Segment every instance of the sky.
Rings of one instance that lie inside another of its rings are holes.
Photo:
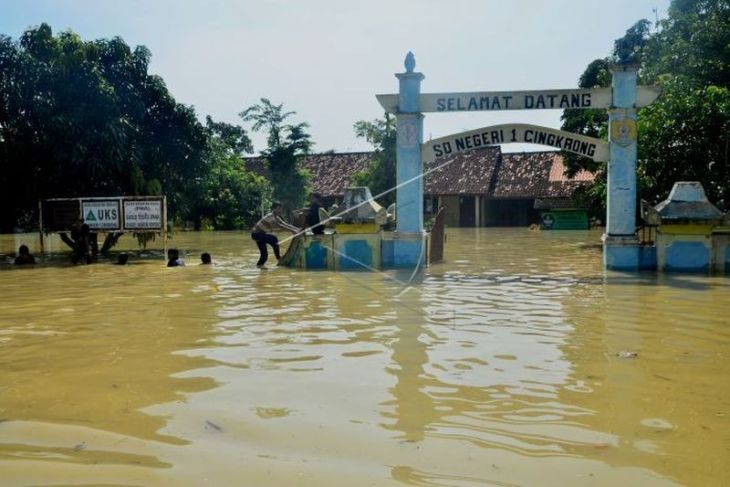
[[[56,32],[71,29],[86,39],[121,37],[131,46],[144,45],[152,51],[151,72],[162,76],[176,101],[194,106],[201,120],[210,114],[214,119],[244,125],[237,114],[265,97],[296,114],[289,121],[309,123],[315,152],[371,150],[370,144],[354,135],[353,123],[384,116],[374,94],[398,92],[395,73],[404,71],[403,60],[409,50],[416,56],[416,71],[425,74],[421,92],[499,91],[574,88],[588,63],[611,53],[613,42],[639,19],[665,18],[669,0],[273,0],[0,0],[0,33],[16,38],[26,29],[46,21]],[[427,113],[424,122],[424,139],[435,138],[499,123],[531,123],[559,129],[561,110],[540,110],[435,114]],[[265,148],[264,134],[250,134],[257,152]],[[507,151],[541,149],[535,145],[512,144],[502,148]]]

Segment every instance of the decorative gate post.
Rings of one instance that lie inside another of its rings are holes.
[[[607,214],[606,233],[604,237],[604,265],[607,269],[622,270],[639,270],[639,243],[635,234],[636,228],[636,170],[637,148],[636,102],[637,86],[637,67],[633,65],[617,65],[612,68],[612,106],[609,112],[609,155],[607,179]]]
[[[396,117],[397,139],[397,168],[396,213],[397,221],[393,244],[393,267],[421,265],[425,264],[425,237],[423,231],[423,168],[421,156],[421,147],[423,136],[423,116],[419,107],[420,85],[425,75],[414,71],[415,59],[412,52],[408,52],[405,59],[406,72],[395,74],[399,81],[399,103]]]

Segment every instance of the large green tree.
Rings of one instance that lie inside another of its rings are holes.
[[[637,22],[615,44],[612,56],[592,62],[581,77],[581,87],[610,86],[609,64],[627,62],[639,64],[639,83],[656,84],[662,87],[662,94],[654,103],[640,110],[638,116],[639,141],[637,171],[639,197],[655,203],[665,198],[676,180],[697,180],[703,184],[711,200],[724,209],[730,209],[730,0],[673,0],[668,11],[668,18],[659,21],[653,34],[647,20]],[[607,118],[591,110],[582,112],[566,110],[563,116],[565,130],[605,137]],[[571,172],[583,168],[599,172],[600,177],[586,195],[601,205],[605,204],[605,168],[587,159],[565,155]]]
[[[267,162],[274,191],[274,197],[282,203],[288,212],[300,207],[304,204],[309,188],[311,176],[301,165],[301,158],[308,154],[313,144],[310,136],[307,132],[308,124],[304,122],[296,124],[289,124],[285,121],[297,112],[290,111],[285,112],[282,104],[274,105],[267,98],[262,98],[259,103],[248,108],[239,114],[244,122],[252,122],[252,131],[267,131],[267,148],[261,152]]]
[[[712,202],[725,209],[730,209],[730,0],[672,0],[666,19],[660,21],[659,30],[650,40],[646,47],[642,73],[643,81],[661,85],[663,93],[655,103],[641,110],[639,118],[639,180],[642,197],[654,203],[666,197],[673,183],[678,180],[696,180],[702,183]]]
[[[6,230],[17,224],[26,225],[34,219],[38,198],[56,197],[128,195],[165,192],[172,213],[185,213],[190,186],[203,168],[207,147],[207,136],[193,109],[176,102],[160,77],[148,74],[150,52],[141,45],[132,50],[121,38],[84,41],[76,34],[69,31],[54,35],[49,25],[43,24],[25,32],[18,41],[0,35],[0,188],[0,227]]]
[[[393,189],[396,185],[396,135],[395,120],[391,115],[386,113],[383,119],[378,119],[371,121],[359,121],[354,124],[354,129],[356,136],[363,138],[373,145],[375,150],[373,160],[368,168],[355,174],[353,179],[355,184],[369,187],[374,196],[386,192],[378,201],[386,207],[395,201],[396,193]]]

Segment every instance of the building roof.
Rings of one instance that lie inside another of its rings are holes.
[[[454,155],[450,157],[440,158],[433,162],[426,163],[424,170],[436,169],[425,177],[424,194],[429,195],[463,195],[488,194],[498,166],[501,152],[499,146],[495,147],[488,147]]]
[[[313,189],[324,197],[335,196],[342,196],[346,187],[351,185],[354,173],[366,169],[371,163],[374,152],[354,152],[352,153],[331,153],[311,154],[304,157],[302,161],[302,167],[311,173]],[[270,174],[264,157],[244,158],[245,168],[268,178]]]
[[[501,159],[501,163],[490,197],[501,199],[561,198],[571,196],[577,187],[588,184],[594,180],[595,176],[585,171],[581,171],[573,178],[568,178],[565,174],[565,167],[562,157],[557,151],[543,151],[541,152],[503,153]]]
[[[301,165],[311,173],[314,189],[323,196],[342,196],[346,187],[351,185],[354,173],[368,168],[373,158],[373,152],[357,152],[353,153],[326,153],[306,156]]]
[[[504,199],[569,198],[577,187],[590,184],[596,176],[583,170],[571,179],[566,176],[564,162],[559,153],[554,151],[519,153],[502,153],[499,145],[457,154],[448,158],[439,158],[434,162],[426,163],[425,171],[443,166],[426,175],[424,185],[424,195],[481,195],[489,198]],[[333,196],[341,197],[346,187],[351,186],[354,173],[366,169],[373,159],[374,152],[312,154],[304,157],[302,166],[311,173],[313,189],[325,197]],[[270,177],[264,157],[244,158],[246,168],[263,176]]]

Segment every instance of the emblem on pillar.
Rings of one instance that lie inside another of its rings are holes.
[[[416,126],[416,124],[410,121],[403,121],[398,128],[398,140],[400,141],[400,145],[404,148],[415,148],[418,144],[418,129]]]
[[[635,111],[631,110],[632,114],[626,113],[627,111],[619,109],[611,110],[610,129],[610,141],[619,145],[619,146],[626,147],[637,141],[637,126],[635,118]]]

